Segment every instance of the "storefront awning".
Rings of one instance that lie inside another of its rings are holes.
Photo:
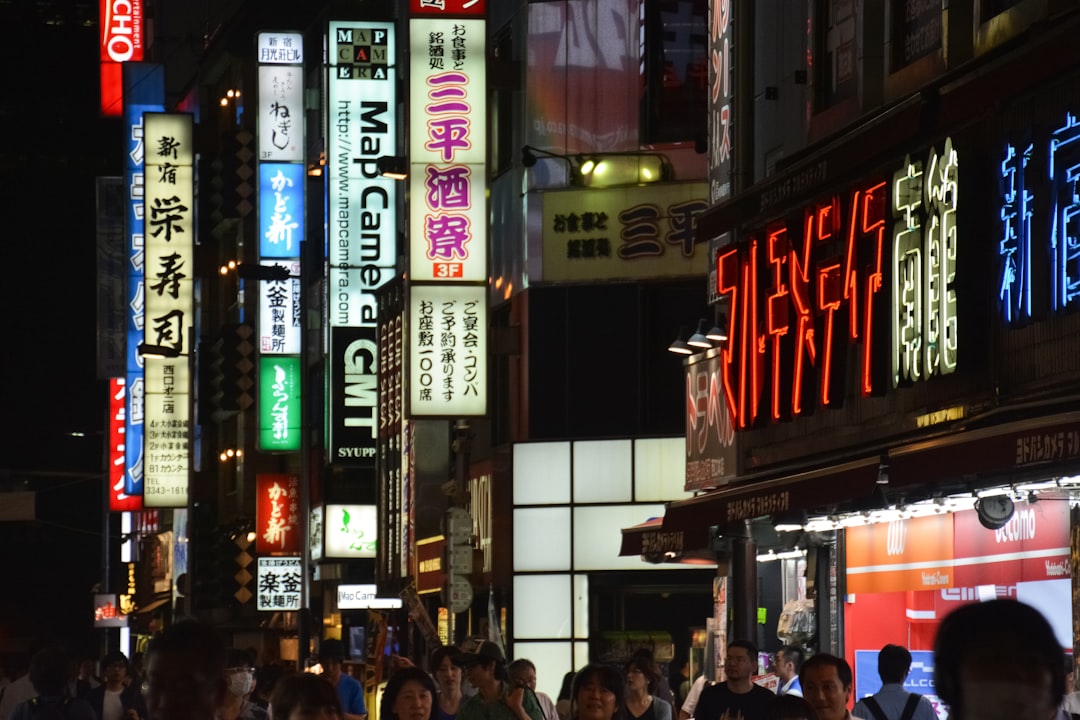
[[[690,499],[669,504],[662,522],[662,532],[689,532],[693,529],[706,529],[713,525],[722,527],[761,516],[827,507],[868,498],[873,494],[879,475],[880,459],[876,456],[831,467],[768,480],[735,484],[700,495]]]
[[[622,529],[622,540],[619,556],[644,556],[659,562],[669,559],[673,560],[709,549],[708,526],[671,530],[666,530],[663,525],[665,518],[655,517],[633,526]]]

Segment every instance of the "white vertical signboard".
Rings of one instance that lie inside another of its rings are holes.
[[[485,415],[487,407],[487,324],[486,285],[436,285],[412,286],[410,290],[410,321],[408,326],[409,374],[409,412],[411,416],[455,417]]]
[[[191,380],[189,372],[190,339],[193,317],[194,157],[192,116],[185,114],[144,113],[145,170],[145,315],[144,356],[145,360],[144,507],[186,507],[188,497]]]
[[[259,557],[257,561],[256,592],[256,611],[298,611],[301,606],[301,596],[303,585],[301,557]]]

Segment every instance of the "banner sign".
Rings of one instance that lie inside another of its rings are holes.
[[[301,398],[301,371],[299,358],[284,356],[266,356],[259,359],[259,448],[265,452],[296,451],[300,450],[301,434],[300,422]]]
[[[408,324],[409,380],[409,416],[456,417],[485,415],[487,407],[487,317],[486,286],[445,285],[413,285],[410,289],[410,312]]]
[[[297,611],[301,609],[303,582],[301,557],[259,557],[257,561],[256,594],[257,602],[256,611]]]
[[[377,585],[339,585],[337,589],[337,605],[339,610],[368,609],[394,609],[401,608],[403,604],[401,597],[387,598],[377,598]]]
[[[260,32],[257,36],[257,63],[262,64],[275,64],[300,65],[304,62],[303,51],[303,35],[298,32]]]
[[[145,356],[144,507],[186,507],[190,466],[189,446],[191,418],[190,338],[193,330],[194,290],[194,128],[192,115],[149,112],[144,114],[145,142],[146,255],[145,314],[144,343],[167,357]]]
[[[710,203],[716,203],[733,195],[734,158],[733,154],[734,140],[734,70],[732,61],[735,55],[733,44],[734,37],[732,12],[734,4],[733,0],[713,0],[710,4],[710,18],[708,34],[709,71],[708,126],[708,190]]]
[[[302,539],[300,535],[300,502],[299,479],[298,475],[280,474],[257,474],[256,479],[256,530],[255,551],[260,554],[298,554],[302,549]]]
[[[739,456],[735,430],[726,407],[720,374],[720,350],[714,349],[687,359],[685,367],[686,409],[686,476],[684,489],[691,492],[719,487],[727,484],[737,476],[739,471]]]
[[[410,281],[487,282],[486,121],[486,89],[485,20],[411,19],[410,23],[411,61],[410,98],[411,103],[410,138]]]
[[[953,586],[955,582],[954,567],[954,514],[944,514],[896,520],[846,529],[847,567],[847,589],[849,593],[882,592],[896,592],[912,590],[936,590]]]

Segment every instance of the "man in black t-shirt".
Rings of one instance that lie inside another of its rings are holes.
[[[751,679],[757,666],[757,649],[750,641],[735,640],[728,645],[724,668],[727,681],[706,687],[701,693],[693,715],[696,720],[721,720],[726,712],[726,720],[764,720],[772,703],[776,702],[777,696],[767,689],[753,683]]]

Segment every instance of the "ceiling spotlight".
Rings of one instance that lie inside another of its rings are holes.
[[[707,349],[713,347],[712,343],[704,333],[706,320],[700,318],[696,332],[689,337],[686,344],[692,347]]]
[[[668,346],[668,351],[676,354],[689,355],[693,354],[694,350],[682,339],[686,329],[681,327],[679,333],[674,341]]]
[[[582,160],[579,167],[579,170],[582,175],[587,175],[593,172],[597,167],[597,159],[590,157]]]
[[[727,315],[725,312],[721,312],[717,319],[717,323],[706,333],[706,337],[711,340],[717,342],[725,342],[728,338],[728,334],[726,328],[728,324]]]

